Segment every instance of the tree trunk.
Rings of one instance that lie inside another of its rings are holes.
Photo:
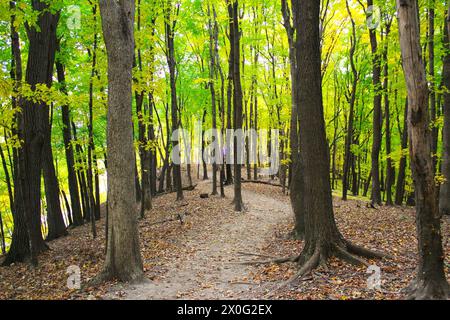
[[[22,124],[23,140],[23,145],[19,152],[19,163],[18,178],[22,189],[24,209],[29,240],[31,264],[37,265],[37,255],[48,248],[42,238],[41,223],[41,201],[40,196],[41,186],[42,154],[48,130],[48,107],[43,103],[24,99],[23,105],[23,120]],[[32,0],[33,11],[40,12],[36,27],[32,26],[27,27],[29,45],[26,80],[33,91],[38,84],[44,84],[50,87],[52,83],[53,70],[56,48],[56,30],[59,18],[59,13],[53,14],[47,10],[48,6],[45,2],[38,0]]]
[[[299,265],[299,270],[292,280],[299,278],[321,264],[326,264],[330,257],[335,256],[356,264],[368,264],[352,253],[369,257],[375,257],[381,255],[354,245],[344,239],[338,230],[334,219],[329,171],[330,167],[328,147],[326,136],[322,97],[321,59],[320,46],[319,23],[320,2],[313,0],[303,0],[293,3],[294,24],[298,35],[298,40],[296,44],[296,55],[298,78],[299,112],[300,128],[300,156],[303,161],[304,169],[302,173],[307,187],[302,195],[305,208],[305,243],[303,251],[296,260]]]
[[[91,74],[89,84],[89,113],[88,132],[87,155],[87,187],[90,211],[89,215],[92,225],[92,231],[95,239],[95,219],[99,218],[100,214],[96,209],[99,207],[95,204],[99,201],[94,195],[95,188],[94,183],[94,161],[95,147],[93,129],[94,121],[93,117],[94,109],[93,111],[94,103],[94,78],[97,72],[97,58],[98,36],[96,29],[94,32],[92,53],[89,54],[92,58]],[[96,25],[97,17],[97,4],[91,3],[94,22]]]
[[[407,160],[406,155],[403,154],[403,150],[407,149],[408,145],[408,100],[406,99],[404,115],[404,121],[403,130],[401,133],[401,150],[402,154],[400,160],[399,167],[399,171],[397,179],[396,189],[395,204],[397,205],[401,205],[403,204],[405,189],[406,172]]]
[[[156,195],[157,189],[156,184],[157,186],[157,177],[156,179],[157,171],[157,156],[156,149],[154,146],[150,151],[150,182],[151,192],[152,196]],[[153,113],[154,106],[153,91],[149,95],[149,112],[150,124],[148,130],[148,137],[150,142],[155,142],[155,137]]]
[[[216,92],[215,88],[216,72],[216,55],[215,50],[218,39],[218,27],[216,21],[216,15],[215,10],[213,5],[213,10],[214,12],[212,17],[210,5],[208,5],[208,19],[209,42],[210,64],[210,80],[209,85],[211,96],[211,101],[212,111],[211,115],[212,119],[212,129],[214,132],[213,136],[217,139],[218,135],[217,128],[216,103]],[[217,156],[214,152],[213,156],[212,169],[212,195],[218,195],[217,186],[217,165],[216,158]],[[217,143],[219,141],[214,141]]]
[[[450,289],[445,277],[444,268],[444,256],[442,246],[440,219],[436,194],[437,190],[434,178],[431,144],[431,133],[429,128],[428,109],[428,89],[424,66],[421,56],[417,1],[413,0],[397,0],[397,7],[399,22],[400,43],[403,60],[403,67],[407,85],[409,107],[408,115],[411,169],[415,186],[417,234],[419,255],[418,268],[416,277],[406,291],[411,299],[445,299],[449,297]]]
[[[59,186],[54,165],[51,144],[51,125],[47,123],[48,128],[42,152],[42,160],[45,191],[47,210],[48,234],[46,240],[49,241],[67,235],[67,232],[61,208],[60,199],[59,197],[60,193]],[[48,123],[48,116],[47,121]]]
[[[11,212],[14,218],[15,213],[14,212],[14,199],[12,186],[11,179],[7,165],[5,156],[2,148],[0,144],[0,154],[2,162],[2,166],[4,171],[6,183],[7,184],[8,192],[10,207]],[[6,253],[6,246],[5,239],[4,226],[2,217],[2,213],[0,210],[0,226],[1,244],[2,254],[5,255]],[[7,144],[6,147],[8,148]]]
[[[141,184],[141,211],[140,216],[144,219],[145,211],[152,209],[151,173],[151,150],[148,150],[148,139],[145,121],[147,120],[144,109],[152,108],[152,106],[144,107],[144,102],[145,92],[142,90],[135,92],[136,108],[136,113],[138,121],[139,156],[140,158]],[[141,48],[137,48],[137,66],[141,74],[143,71]],[[138,0],[138,4],[137,8],[138,12],[137,17],[138,18],[137,25],[137,30],[141,32],[141,0]],[[153,48],[150,48],[151,58],[150,62],[153,63]],[[153,79],[153,71],[151,66],[150,74]],[[136,83],[139,80],[135,79]],[[152,20],[152,27],[154,24]]]
[[[347,195],[349,187],[349,179],[350,163],[353,156],[351,149],[352,144],[354,139],[353,135],[354,127],[354,113],[357,89],[357,87],[359,80],[358,72],[356,68],[354,59],[356,48],[356,26],[354,21],[347,1],[346,3],[347,11],[351,19],[352,27],[351,43],[350,54],[350,60],[351,68],[353,76],[352,86],[348,100],[350,108],[348,121],[346,138],[345,142],[344,165],[342,185],[342,200],[347,200]]]
[[[74,151],[76,151],[75,155],[75,160],[79,168],[76,173],[80,188],[82,208],[83,210],[83,217],[85,221],[90,221],[90,216],[91,210],[90,206],[88,189],[86,181],[86,176],[85,171],[86,165],[85,160],[83,156],[84,153],[81,145],[77,143]],[[71,123],[74,139],[77,142],[77,132],[76,127],[74,122]]]
[[[444,46],[447,51],[444,57],[442,77],[443,77],[443,84],[445,88],[443,111],[444,124],[443,133],[443,152],[442,157],[441,172],[445,179],[440,188],[439,201],[439,208],[441,215],[450,215],[450,94],[448,90],[450,90],[450,54],[448,50],[450,49],[449,40],[449,34],[450,30],[446,26],[444,29]],[[448,13],[446,18],[448,19]]]
[[[384,76],[383,89],[384,93],[385,115],[385,124],[386,128],[385,132],[386,156],[387,157],[386,164],[386,205],[391,206],[393,205],[392,192],[392,186],[395,181],[395,168],[393,165],[391,157],[391,132],[390,111],[389,90],[388,86],[389,74],[388,51],[389,47],[388,48],[390,29],[390,21],[386,21],[385,40],[385,45],[383,54],[384,66]]]
[[[381,106],[382,102],[381,81],[381,60],[378,51],[378,46],[376,32],[376,28],[369,29],[370,40],[372,52],[374,98],[373,105],[374,108],[373,113],[373,138],[371,158],[372,160],[372,203],[380,205],[382,204],[381,196],[380,181],[379,157],[381,146],[382,135],[381,133],[382,119]],[[368,7],[373,6],[373,0],[368,0],[367,3]]]
[[[70,111],[68,105],[61,106],[63,129],[63,135],[68,175],[68,180],[71,205],[71,209],[73,220],[73,226],[79,226],[83,224],[82,212],[81,211],[80,198],[78,186],[75,169],[75,163],[70,121]],[[61,62],[57,61],[56,65],[58,81],[60,83],[63,94],[67,94],[67,90],[65,84],[65,76],[64,67]]]
[[[172,2],[169,0],[167,4],[165,15],[165,31],[167,50],[167,60],[169,68],[170,78],[171,108],[172,132],[172,150],[176,150],[179,146],[179,136],[178,132],[179,126],[178,113],[178,109],[176,85],[176,67],[174,43],[176,20],[172,20]],[[177,200],[182,200],[184,199],[182,187],[181,170],[181,164],[172,161],[174,183],[177,193]]]
[[[289,192],[292,207],[294,214],[295,224],[293,232],[294,239],[303,239],[305,231],[304,218],[305,212],[305,208],[303,203],[304,181],[302,173],[303,171],[302,164],[299,153],[298,119],[298,105],[299,101],[298,90],[298,77],[296,55],[295,30],[291,24],[291,14],[288,6],[286,0],[282,0],[282,10],[284,25],[288,36],[291,79],[291,114],[289,135],[291,151],[290,182],[290,194]]]
[[[134,45],[134,18],[135,8],[134,1],[130,0],[117,1],[100,0],[103,32],[108,58],[108,182],[108,231],[107,254],[103,272],[100,276],[100,280],[115,278],[121,281],[135,281],[143,279],[143,268],[140,251],[139,238],[135,200],[134,171],[135,156],[133,143],[132,116],[132,72]]]
[[[234,130],[242,130],[243,120],[242,114],[243,106],[243,99],[240,70],[240,40],[241,34],[239,22],[238,1],[236,0],[232,2],[227,0],[229,19],[231,49],[233,52],[233,63],[234,105]],[[235,211],[243,211],[243,206],[241,190],[241,170],[242,154],[241,141],[237,141],[239,137],[235,136],[234,141],[234,198],[233,202],[235,206]]]
[[[227,80],[228,84],[227,89],[227,130],[231,130],[233,128],[232,119],[232,108],[234,97],[234,82],[233,78],[234,78],[233,72],[234,60],[234,52],[231,47],[232,45],[231,34],[234,32],[230,26],[229,36],[230,46],[230,50],[228,60],[228,76]],[[226,161],[226,185],[230,185],[233,184],[233,176],[231,162],[231,149],[232,145],[227,133],[226,146],[226,153],[225,157]],[[231,17],[228,18],[231,19]]]
[[[437,115],[436,104],[436,91],[435,68],[435,40],[434,42],[435,34],[435,0],[430,0],[428,9],[428,54],[429,78],[429,112],[430,110],[432,132],[431,137],[431,146],[433,161],[433,172],[436,172],[437,164],[437,157],[438,135],[439,131],[436,122]]]

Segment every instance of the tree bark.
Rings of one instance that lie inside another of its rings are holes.
[[[211,96],[211,105],[212,111],[211,115],[212,119],[212,129],[214,132],[214,139],[218,138],[217,124],[216,107],[216,92],[215,88],[216,72],[216,56],[215,49],[217,45],[218,37],[218,28],[216,20],[216,14],[213,5],[213,10],[214,12],[212,17],[210,5],[208,5],[208,19],[209,42],[210,64],[210,80],[209,85]],[[212,195],[218,195],[217,186],[217,165],[216,158],[217,154],[213,153],[212,174]],[[214,141],[217,143],[219,141]]]
[[[282,10],[284,26],[288,35],[291,81],[291,113],[289,137],[291,150],[290,181],[289,187],[290,189],[290,198],[295,220],[295,224],[293,232],[294,239],[303,239],[305,231],[304,218],[305,212],[302,195],[304,191],[304,180],[302,174],[303,170],[299,153],[298,119],[298,106],[299,100],[298,91],[298,77],[296,55],[296,38],[295,30],[291,23],[291,14],[287,4],[286,0],[282,0]],[[295,20],[293,24],[298,24]],[[298,15],[294,15],[294,17],[298,17]]]
[[[89,52],[92,59],[91,74],[89,84],[89,112],[88,133],[87,156],[87,188],[90,206],[90,213],[89,217],[91,221],[93,236],[96,237],[95,224],[95,220],[100,218],[99,205],[96,204],[100,201],[94,194],[96,186],[94,184],[94,166],[97,167],[96,161],[94,135],[93,131],[94,113],[93,106],[94,108],[94,78],[97,73],[97,58],[98,36],[96,29],[94,32],[92,53]],[[92,13],[94,21],[94,25],[96,25],[97,17],[97,3],[89,3],[92,7]]]
[[[408,100],[406,99],[404,115],[404,119],[403,130],[399,133],[401,133],[401,150],[402,154],[400,160],[399,167],[399,171],[397,179],[396,188],[395,205],[401,205],[403,204],[405,189],[406,170],[407,162],[407,157],[403,154],[403,150],[408,149],[408,119],[407,121],[408,115]]]
[[[29,240],[30,256],[32,265],[37,265],[37,255],[48,248],[42,237],[41,224],[41,203],[40,194],[41,188],[42,154],[46,141],[46,135],[48,131],[48,106],[42,102],[24,99],[23,104],[22,121],[23,145],[19,152],[19,164],[18,177],[21,181],[20,185],[22,190],[25,218]],[[56,30],[59,18],[59,13],[53,14],[48,10],[48,6],[45,2],[38,0],[32,0],[32,9],[40,14],[36,26],[26,26],[29,40],[29,46],[26,76],[25,80],[33,91],[39,83],[50,87],[52,83],[53,69],[56,50]]]
[[[384,94],[385,116],[385,140],[386,158],[387,156],[386,165],[386,186],[385,190],[386,198],[386,205],[391,206],[393,205],[392,192],[392,186],[395,181],[395,168],[393,165],[391,157],[391,130],[390,111],[389,90],[388,86],[389,76],[389,64],[388,59],[389,39],[391,24],[390,20],[386,22],[385,39],[385,43],[383,55],[384,67],[384,77],[383,88]]]
[[[167,60],[169,68],[170,78],[171,108],[172,132],[172,150],[178,148],[180,138],[178,132],[179,127],[177,94],[176,77],[176,66],[174,42],[176,21],[172,19],[172,1],[170,0],[166,3],[165,14],[165,31],[167,50]],[[172,161],[174,185],[177,191],[177,200],[182,200],[184,199],[182,187],[181,170],[181,165]],[[175,5],[179,7],[179,4]]]
[[[143,268],[140,251],[139,238],[135,200],[134,171],[135,156],[133,143],[132,116],[132,73],[134,46],[134,22],[135,6],[132,0],[111,1],[105,0],[99,0],[103,32],[108,58],[108,190],[108,238],[106,259],[103,272],[100,276],[100,280],[115,278],[121,281],[137,281],[143,279]]]
[[[356,68],[354,59],[356,48],[356,26],[351,13],[350,9],[348,5],[348,0],[346,3],[347,11],[351,19],[352,27],[350,55],[350,61],[353,78],[351,90],[348,97],[348,102],[350,107],[348,121],[346,138],[345,143],[344,162],[344,166],[342,184],[342,200],[347,200],[347,195],[349,187],[349,179],[350,163],[353,156],[351,149],[351,146],[354,140],[353,133],[354,135],[354,120],[355,116],[354,113],[357,89],[359,78],[358,72]]]
[[[447,51],[444,55],[442,78],[443,76],[443,84],[445,88],[443,111],[444,124],[443,133],[443,151],[442,157],[441,172],[445,180],[440,188],[439,201],[439,208],[441,215],[450,215],[450,90],[450,54],[448,50],[450,50],[449,37],[450,32],[449,13],[446,14],[446,24],[447,24],[444,29],[444,46]]]
[[[431,145],[433,161],[433,172],[436,172],[437,164],[437,157],[438,135],[439,131],[436,122],[437,115],[436,96],[435,64],[435,4],[435,0],[430,0],[428,10],[428,54],[429,80],[429,110],[431,118],[430,120],[432,129],[431,138]]]
[[[305,189],[302,195],[305,208],[305,242],[303,251],[295,260],[299,265],[299,271],[291,280],[299,278],[318,266],[326,264],[331,257],[335,256],[355,264],[368,264],[355,255],[362,255],[368,257],[380,257],[380,254],[356,246],[344,239],[338,230],[334,219],[329,171],[330,167],[328,145],[326,137],[324,115],[323,111],[321,65],[320,40],[319,24],[320,2],[313,0],[304,0],[297,2],[293,2],[293,11],[296,31],[298,35],[298,40],[296,44],[296,55],[298,78],[299,111],[300,131],[300,156],[303,161],[304,169],[302,173],[305,180]]]
[[[237,0],[231,2],[231,0],[227,0],[229,19],[231,49],[233,52],[233,64],[234,112],[234,130],[242,130],[243,122],[243,118],[242,114],[243,110],[243,98],[241,81],[240,50],[241,50],[240,43],[241,33],[239,23],[239,15],[238,11],[239,5]],[[241,190],[241,169],[242,149],[237,145],[241,145],[241,141],[237,141],[239,137],[235,136],[234,143],[234,198],[233,202],[235,211],[243,211],[243,204]]]
[[[149,107],[144,107],[144,100],[145,94],[144,90],[135,91],[136,109],[136,113],[138,121],[139,157],[140,155],[141,187],[141,218],[144,218],[145,212],[152,208],[151,174],[151,150],[148,149],[148,144],[149,140],[147,136],[146,124],[145,123],[146,120],[145,109],[149,109]],[[137,67],[141,73],[143,72],[141,48],[137,48]],[[138,0],[137,30],[141,32],[141,0]],[[151,79],[153,76],[153,70],[150,70]],[[152,59],[153,57],[153,49],[150,49]],[[152,20],[152,27],[154,24]],[[151,59],[151,63],[154,63]]]
[[[444,257],[442,245],[440,219],[437,200],[437,191],[434,178],[431,142],[431,133],[429,127],[428,102],[428,89],[424,66],[421,55],[419,24],[417,2],[413,0],[397,0],[397,7],[399,22],[400,43],[403,60],[403,67],[407,85],[409,108],[408,115],[411,169],[415,187],[417,232],[419,259],[416,277],[406,290],[410,299],[444,299],[448,298],[450,291],[449,285],[446,280],[444,270]]]
[[[232,107],[234,96],[233,64],[234,58],[234,53],[231,47],[231,35],[234,31],[230,28],[230,33],[229,37],[230,43],[230,51],[228,59],[228,76],[227,80],[228,84],[227,89],[227,130],[231,130],[233,126],[232,121]],[[231,185],[233,182],[233,176],[231,163],[231,139],[226,139],[226,185]]]
[[[67,235],[67,229],[63,217],[59,195],[60,195],[60,191],[53,159],[53,155],[51,147],[51,126],[48,122],[48,116],[47,118],[47,132],[45,136],[45,140],[42,152],[43,171],[47,209],[48,234],[46,240],[49,241]]]
[[[373,106],[374,107],[373,114],[373,138],[371,158],[372,162],[372,203],[380,205],[382,204],[380,182],[379,156],[381,147],[382,133],[381,135],[382,120],[381,105],[382,105],[381,78],[381,60],[378,51],[378,44],[377,40],[376,29],[372,27],[369,32],[372,54],[373,80],[374,95]],[[368,7],[373,6],[373,0],[368,0],[367,3]]]
[[[75,167],[74,150],[73,150],[71,129],[70,120],[70,113],[69,106],[63,105],[61,107],[63,127],[63,136],[65,151],[68,174],[69,191],[71,203],[71,209],[73,220],[73,226],[79,226],[83,224],[82,214],[81,210],[79,190],[76,176]],[[63,63],[56,61],[56,65],[58,81],[60,83],[63,94],[67,94],[67,91],[65,83],[65,75]]]

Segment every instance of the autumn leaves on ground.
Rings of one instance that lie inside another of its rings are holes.
[[[80,266],[83,284],[87,282],[101,270],[104,258],[104,218],[98,227],[99,237],[93,241],[88,225],[71,230],[69,236],[49,243],[51,250],[41,255],[39,267],[31,270],[28,264],[18,264],[0,269],[0,299],[342,299],[400,299],[405,297],[399,291],[406,286],[414,275],[417,262],[414,216],[413,207],[385,207],[369,208],[369,202],[363,199],[344,201],[333,199],[338,226],[345,237],[368,248],[384,250],[392,255],[393,259],[374,260],[370,261],[381,268],[381,290],[369,290],[367,280],[371,276],[366,267],[357,267],[332,259],[328,269],[320,268],[305,276],[298,282],[282,290],[276,290],[297,271],[295,264],[245,264],[245,262],[267,260],[276,257],[292,256],[300,251],[303,242],[291,239],[290,233],[293,227],[289,197],[283,194],[280,187],[248,183],[243,184],[243,194],[246,211],[241,213],[234,212],[230,204],[232,197],[232,187],[226,187],[226,198],[211,196],[207,199],[201,199],[199,195],[210,189],[210,180],[199,183],[194,191],[185,193],[185,201],[175,202],[175,193],[154,198],[154,207],[139,224],[141,245],[145,274],[148,281],[140,285],[127,285],[109,282],[102,285],[78,290],[68,290],[67,285],[67,268],[72,265]],[[449,253],[450,220],[445,216],[442,225],[446,258],[446,270],[448,274],[450,264]]]
[[[446,1],[316,0],[251,0],[76,1],[18,0],[0,2],[0,237],[0,299],[362,299],[448,299],[450,187],[450,9]]]

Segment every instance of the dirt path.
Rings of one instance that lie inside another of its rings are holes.
[[[193,231],[183,238],[184,246],[190,248],[193,254],[180,256],[167,262],[163,267],[167,271],[164,277],[138,285],[119,285],[113,288],[105,298],[110,299],[234,299],[262,299],[266,290],[270,289],[268,284],[251,284],[250,273],[253,267],[235,263],[239,261],[246,261],[253,258],[240,255],[239,252],[262,252],[273,234],[275,226],[290,221],[292,216],[290,207],[287,202],[282,202],[273,198],[244,189],[243,198],[247,209],[246,213],[238,213],[232,217],[221,217],[214,221],[214,226],[209,233],[197,233]],[[200,183],[198,188],[207,193],[210,189],[210,185],[206,183]],[[232,198],[232,188],[226,188],[227,198]]]

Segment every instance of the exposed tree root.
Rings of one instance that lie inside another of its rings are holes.
[[[386,258],[391,259],[395,258],[393,256],[383,252],[375,251],[370,250],[356,245],[350,242],[351,241],[346,241],[347,250],[351,253],[352,253],[356,255],[364,257],[368,259],[379,259]]]
[[[284,187],[280,184],[278,184],[266,181],[258,180],[242,180],[241,183],[247,183],[260,184],[272,186],[277,187]]]
[[[112,269],[108,268],[101,272],[95,277],[82,286],[82,289],[89,288],[95,286],[101,285],[103,283],[114,280],[118,280],[122,282],[133,284],[138,284],[143,283],[149,281],[149,280],[145,278],[143,272],[137,272],[134,274],[128,275],[125,277],[118,276]]]
[[[445,280],[439,281],[432,280],[426,281],[422,279],[414,279],[408,287],[402,290],[408,300],[443,300],[450,299],[450,286]]]
[[[281,264],[291,262],[297,262],[300,256],[297,255],[295,256],[283,258],[277,258],[266,260],[250,261],[238,262],[238,264],[247,265],[252,265],[271,264]]]
[[[279,264],[287,262],[298,262],[299,269],[297,273],[274,290],[274,292],[284,288],[290,285],[294,282],[302,278],[306,275],[311,273],[315,269],[320,266],[324,267],[328,270],[328,262],[331,257],[335,257],[353,265],[362,266],[369,266],[369,263],[360,257],[372,259],[390,258],[390,256],[386,254],[369,250],[355,245],[345,240],[341,240],[331,244],[331,246],[316,245],[313,250],[304,249],[301,254],[295,257],[283,258],[279,258],[271,260],[248,262],[244,264],[266,264],[275,263]]]
[[[278,257],[267,255],[254,253],[239,251],[237,253],[241,255],[250,256],[255,256],[267,258],[274,259],[278,259]]]
[[[320,249],[316,247],[316,248],[310,258],[305,261],[300,267],[299,271],[292,277],[286,283],[286,285],[291,283],[296,280],[302,277],[306,274],[310,272],[314,269],[318,267],[321,261],[321,256]],[[305,260],[305,258],[300,255],[298,260]]]
[[[369,266],[369,263],[355,255],[354,255],[347,250],[338,245],[334,245],[334,256],[335,256],[340,259],[349,263],[357,266],[362,265]]]

